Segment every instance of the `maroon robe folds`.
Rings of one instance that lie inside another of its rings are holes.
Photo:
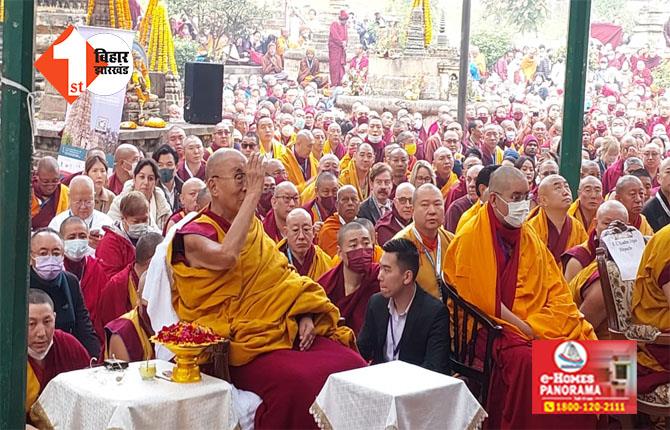
[[[607,169],[603,175],[602,181],[603,189],[603,196],[607,196],[611,191],[615,189],[618,180],[622,175],[623,177],[624,161],[626,161],[620,158],[607,168]]]
[[[335,213],[335,210],[331,211],[328,211],[320,205],[319,206],[318,202],[316,198],[301,207],[309,213],[311,217],[313,222],[324,221],[329,217]]]
[[[63,187],[59,184],[53,194],[42,204],[40,204],[39,210],[36,214],[34,211],[31,220],[31,228],[33,231],[38,229],[47,227],[51,221],[57,214],[56,210],[58,205]],[[33,179],[32,183],[34,196],[32,198],[33,202],[35,202],[37,197],[40,201],[47,198],[41,195],[39,184],[37,179]]]
[[[96,258],[109,278],[112,277],[122,270],[129,264],[134,262],[135,258],[135,247],[128,238],[122,235],[122,233],[113,228],[106,226],[102,226],[105,233],[99,243],[95,254]]]
[[[87,256],[79,262],[75,262],[65,258],[64,262],[66,270],[76,275],[79,280],[85,304],[88,311],[96,333],[100,339],[104,339],[104,326],[101,322],[99,316],[99,311],[102,298],[102,291],[109,280],[108,276],[95,258],[91,256]]]
[[[445,219],[445,229],[453,233],[454,233],[462,216],[464,212],[468,210],[474,203],[468,195],[464,195],[453,202],[448,208],[446,212]]]
[[[384,149],[386,145],[386,143],[383,139],[379,142],[377,143],[373,143],[366,137],[365,141],[363,142],[368,144],[372,147],[375,154],[375,163],[376,163],[384,161]]]
[[[345,74],[346,54],[345,46],[348,39],[347,28],[346,24],[342,24],[338,21],[336,21],[331,24],[329,32],[328,47],[330,81],[330,85],[334,87],[342,85],[342,80]]]
[[[589,238],[587,243],[588,249],[584,248],[582,245],[578,245],[565,251],[561,258],[564,266],[565,267],[570,258],[575,258],[580,264],[584,268],[594,261],[596,257],[596,249],[598,245],[597,233],[594,229],[589,235]]]
[[[445,200],[445,204],[444,206],[446,211],[454,201],[466,195],[467,195],[467,186],[466,181],[464,175],[459,179],[458,183],[453,186],[449,191]],[[462,173],[465,175],[465,172]]]
[[[291,263],[295,268],[298,273],[302,276],[309,276],[309,271],[315,258],[316,252],[315,245],[311,245],[304,257],[302,264],[296,259],[292,259]],[[279,248],[280,252],[286,255],[287,254],[288,242],[285,242],[284,245]]]
[[[178,167],[176,173],[177,175],[182,181],[186,181],[192,177],[187,170],[186,167],[185,162],[181,162]],[[191,172],[195,175],[193,177],[196,177],[204,181],[205,179],[205,170],[206,164],[204,161],[200,163],[200,166],[197,172]]]
[[[562,229],[560,233],[556,227],[547,216],[548,233],[547,246],[550,252],[553,256],[557,264],[561,265],[561,256],[565,251],[573,228],[572,219],[568,216],[565,221]]]
[[[275,215],[273,209],[268,212],[263,221],[263,227],[266,233],[271,238],[276,242],[279,242],[283,237],[277,224]]]
[[[131,303],[129,292],[129,281],[132,281],[136,289],[139,283],[139,278],[134,269],[134,262],[127,265],[125,268],[110,279],[102,291],[99,309],[99,318],[103,328],[111,321],[119,317],[129,311],[136,306],[136,303]],[[105,339],[104,335],[101,339]]]
[[[106,188],[113,192],[116,195],[120,195],[123,190],[124,182],[118,179],[118,178],[115,172],[109,177],[108,182],[108,184]]]
[[[129,355],[130,362],[145,360],[144,353],[139,336],[132,321],[126,318],[117,318],[108,323],[105,327],[105,339],[108,346],[112,335],[118,335],[123,342]],[[146,307],[142,305],[142,308],[138,310],[140,327],[148,339],[155,334],[151,326],[149,317],[146,311]]]
[[[348,296],[345,294],[344,277],[344,263],[340,262],[337,266],[324,274],[317,282],[323,286],[329,298],[340,310],[341,316],[345,318],[345,324],[358,334],[362,328],[365,319],[365,315],[370,297],[379,291],[379,282],[377,278],[380,268],[379,264],[373,263],[371,266],[369,272],[365,274],[361,280],[361,284],[358,289]]]
[[[400,217],[394,205],[392,205],[392,210],[388,212],[378,220],[375,226],[375,230],[377,235],[377,242],[382,245],[393,238],[395,235],[409,224],[412,220],[405,221]]]

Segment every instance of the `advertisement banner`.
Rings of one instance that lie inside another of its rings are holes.
[[[532,350],[532,392],[533,396],[532,409],[533,414],[637,414],[637,379],[636,368],[637,346],[635,341],[621,340],[575,341],[551,340],[533,341]]]

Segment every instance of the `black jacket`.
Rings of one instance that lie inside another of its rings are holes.
[[[665,226],[670,224],[670,216],[665,211],[657,197],[652,197],[643,208],[642,213],[646,218],[653,230],[657,232]],[[670,204],[665,196],[659,188],[657,193],[663,200],[667,208],[670,208]]]
[[[414,364],[436,372],[446,373],[448,369],[448,313],[444,304],[427,293],[417,285],[416,293],[409,310],[399,346],[399,360]],[[363,327],[358,337],[357,343],[361,355],[367,360],[372,360],[374,364],[386,362],[385,354],[388,324],[390,316],[388,308],[389,299],[383,297],[379,292],[370,298]]]
[[[361,204],[359,208],[358,217],[363,218],[370,220],[375,225],[381,217],[380,211],[372,197],[367,198],[369,199],[364,200]]]
[[[52,281],[46,281],[39,277],[31,267],[30,274],[30,288],[40,289],[48,294],[54,302],[56,317],[56,328],[71,334],[81,342],[91,357],[100,357],[101,343],[95,332],[87,309],[85,305],[79,282],[75,276],[68,272],[63,272]]]
[[[174,178],[175,184],[174,201],[170,201],[170,199],[168,196],[168,191],[162,183],[159,183],[160,188],[162,189],[169,204],[172,210],[172,212],[176,212],[181,209],[180,195],[182,190],[182,188],[184,181],[176,175],[176,171]]]

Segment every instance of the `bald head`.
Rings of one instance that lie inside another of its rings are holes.
[[[80,175],[73,178],[70,184],[69,192],[70,208],[72,214],[86,220],[93,214],[95,193],[93,180],[89,177],[84,175]]]
[[[337,192],[337,213],[347,222],[351,221],[355,218],[360,206],[360,202],[356,188],[351,185],[344,185]]]
[[[332,186],[334,185],[337,189],[338,178],[330,172],[324,171],[317,176],[315,183],[315,190],[323,189],[325,187]]]
[[[616,186],[615,191],[617,195],[622,194],[632,187],[638,187],[642,188],[643,187],[642,183],[639,178],[631,175],[625,175],[620,178],[617,182]]]
[[[542,180],[538,188],[538,201],[539,205],[549,211],[554,210],[564,212],[566,212],[572,203],[572,194],[568,183],[566,179],[559,175],[549,175]]]
[[[134,145],[130,144],[121,144],[115,149],[114,157],[115,163],[121,160],[126,160],[134,157],[135,156],[139,157],[140,155],[139,150]]]
[[[186,213],[198,210],[198,204],[197,202],[198,196],[201,190],[206,189],[206,184],[201,180],[199,178],[193,177],[184,182],[179,198],[182,206]]]
[[[526,192],[528,192],[528,182],[526,176],[518,169],[508,166],[501,166],[492,173],[491,173],[489,181],[489,192],[504,195],[512,188],[521,188],[519,184],[524,183]]]
[[[463,171],[467,173],[471,167],[476,166],[483,166],[482,160],[478,158],[473,156],[468,156],[463,162]]]
[[[436,239],[439,227],[444,224],[444,199],[440,190],[434,184],[426,183],[416,188],[413,197],[413,219],[416,227],[420,233],[431,239]]]
[[[589,175],[582,177],[579,184],[579,188],[580,192],[584,187],[592,186],[590,187],[602,187],[602,183],[598,177],[597,177]]]
[[[289,212],[286,218],[286,224],[289,229],[294,225],[308,223],[312,226],[312,219],[309,213],[305,209],[301,208],[296,208]]]
[[[619,221],[625,224],[628,223],[628,212],[625,206],[620,202],[616,200],[608,200],[601,204],[596,213],[596,230],[598,238],[606,228],[607,229],[610,224],[615,221]]]
[[[298,192],[297,188],[292,182],[288,181],[285,181],[281,183],[277,185],[276,184],[274,195],[276,196],[284,192],[293,192],[297,194]]]
[[[538,176],[540,180],[541,180],[550,175],[555,175],[559,173],[559,166],[555,161],[551,160],[544,160],[538,167]]]
[[[50,174],[54,173],[59,174],[59,166],[57,160],[53,157],[49,156],[45,156],[39,160],[37,164],[36,171],[38,174],[43,173],[50,173]]]
[[[72,179],[69,187],[71,195],[74,189],[75,191],[79,190],[84,190],[89,191],[92,195],[94,192],[94,184],[93,180],[89,177],[84,175],[80,175],[73,178]]]
[[[588,176],[592,176],[598,178],[600,177],[600,170],[598,165],[595,161],[589,160],[583,160],[580,171],[581,177],[582,179]]]
[[[206,165],[205,174],[208,180],[214,176],[220,176],[225,174],[225,168],[229,165],[235,163],[246,163],[246,158],[243,154],[236,150],[231,148],[220,148],[209,157]]]
[[[629,217],[629,222],[631,222],[632,218],[638,218],[644,203],[644,187],[639,178],[629,175],[625,175],[618,180],[615,188],[616,200],[620,201],[627,209]]]
[[[314,143],[314,137],[309,130],[302,130],[297,133],[295,142],[294,147],[296,155],[302,158],[307,158],[312,150]]]

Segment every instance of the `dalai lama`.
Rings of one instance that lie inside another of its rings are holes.
[[[255,428],[316,428],[315,423],[308,410],[329,374],[364,366],[365,362],[355,350],[354,336],[349,328],[337,326],[340,314],[317,283],[290,270],[287,259],[277,251],[276,245],[263,231],[260,221],[254,215],[263,187],[263,159],[254,153],[248,161],[240,152],[230,149],[219,149],[208,160],[206,175],[212,201],[210,206],[179,230],[167,250],[167,259],[173,274],[172,303],[179,319],[203,325],[230,339],[230,368],[232,380],[236,387],[257,393],[264,400],[255,415]]]

